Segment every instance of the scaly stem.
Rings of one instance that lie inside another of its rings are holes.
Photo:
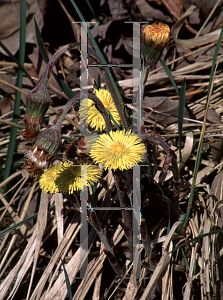
[[[87,47],[90,52],[89,54],[94,60],[97,64],[102,65],[102,63],[99,57],[95,51],[87,45],[79,43],[80,42],[76,42],[67,45],[58,50],[51,58],[40,80],[45,81],[43,80],[49,79],[50,76],[52,72],[52,69],[54,65],[61,55],[65,53],[66,51],[76,49],[74,48],[79,48],[80,44],[83,48],[83,46]],[[120,117],[123,129],[125,129],[129,128],[128,122],[127,122],[121,102],[121,101],[118,97],[115,89],[108,74],[106,67],[99,67],[99,69],[105,81],[106,87],[110,93],[113,99],[115,105]]]
[[[138,101],[137,122],[137,130],[140,134],[141,130],[141,126],[144,124],[143,115],[143,102],[144,94],[145,84],[147,80],[149,72],[149,66],[147,66],[144,59],[143,58],[142,67],[141,75],[140,90],[140,95],[138,95]]]
[[[128,129],[129,127],[121,102],[110,79],[107,71],[106,68],[106,67],[101,66],[103,67],[99,67],[100,70],[103,77],[105,81],[106,87],[110,93],[120,117],[123,129]],[[96,52],[90,47],[88,45],[88,49],[90,50],[89,56],[92,57],[97,64],[102,65],[102,63]]]
[[[86,98],[91,100],[94,102],[95,102],[96,107],[102,115],[104,119],[106,126],[106,132],[109,133],[112,129],[110,120],[105,108],[103,104],[98,98],[97,96],[90,92],[86,93],[84,93],[77,95],[70,100],[69,101],[64,107],[58,120],[57,121],[56,125],[58,129],[58,131],[61,127],[63,121],[67,113],[73,105],[77,103],[78,101]]]

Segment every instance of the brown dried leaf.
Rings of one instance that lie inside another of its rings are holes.
[[[195,10],[196,6],[192,5],[190,7],[182,16],[173,26],[171,30],[172,35],[175,41],[176,45],[185,50],[190,49],[196,48],[200,46],[215,42],[218,40],[220,33],[220,29],[199,37],[185,40],[181,39],[178,39],[178,35],[181,28],[184,22],[189,15]]]
[[[171,15],[177,19],[179,19],[183,14],[183,6],[181,2],[181,0],[162,0],[163,4],[165,5],[167,9],[170,13]]]
[[[222,156],[222,146],[223,148],[222,141],[223,143],[222,139],[220,139],[215,141],[211,140],[211,145],[210,143],[211,148],[212,156],[213,154],[213,159],[217,161],[220,160],[221,160]]]
[[[182,158],[181,162],[179,166],[179,173],[181,169],[182,169],[189,158],[191,154],[193,147],[193,139],[194,141],[193,133],[191,132],[189,132],[186,134],[186,138],[184,148],[182,152]]]
[[[212,183],[211,187],[211,191],[219,201],[220,200],[223,198],[223,171],[220,172],[220,173],[216,175]]]
[[[28,12],[26,20],[27,21],[26,30],[26,43],[29,43],[34,44],[36,40],[35,30],[34,17],[40,29],[41,30],[43,26],[43,18],[38,7],[37,1],[33,0],[27,0],[28,6],[27,12]],[[13,55],[18,51],[19,47],[20,32],[19,31],[20,25],[15,31],[15,25],[13,30],[11,30],[11,34],[4,38],[0,38],[3,43],[10,51]],[[5,18],[9,19],[11,23],[15,18],[19,23],[19,15],[16,19],[14,15],[13,14],[13,18],[10,11],[6,11],[5,14]],[[7,55],[2,48],[0,48],[0,52],[5,54],[6,55]],[[16,6],[16,7],[19,13],[20,10],[20,2],[17,3],[19,3],[19,7]],[[10,4],[13,6],[13,10],[17,2]],[[2,18],[1,21],[2,23]],[[1,29],[1,24],[0,27]]]
[[[162,125],[169,125],[177,121],[178,117],[178,102],[170,99],[167,97],[149,97],[145,96],[143,102],[143,108],[152,110],[152,112],[149,117],[154,120],[158,123]]]
[[[145,20],[159,20],[163,22],[172,23],[173,21],[170,16],[165,15],[162,11],[163,10],[153,8],[149,3],[144,0],[137,0],[136,3],[137,6],[140,12],[140,13]]]
[[[15,78],[14,78],[3,73],[0,74],[0,79],[12,85],[15,85]],[[7,85],[1,82],[0,83],[0,89],[1,89],[7,93],[10,94],[15,92],[15,90]]]
[[[130,17],[128,12],[127,9],[125,9],[123,5],[123,1],[121,0],[108,0],[108,3],[111,15],[112,15],[112,19],[121,19]]]
[[[17,2],[13,3],[8,3],[1,6],[0,13],[0,21],[1,19],[0,26],[0,39],[3,39],[9,36],[20,28],[20,2]],[[27,2],[26,4],[26,8],[27,14],[30,6]]]
[[[1,116],[11,111],[12,109],[12,104],[10,99],[8,98],[2,98],[0,101],[0,114]]]
[[[207,119],[208,121],[213,123],[216,124],[218,123],[219,124],[221,123],[221,119],[219,115],[217,114],[215,110],[209,108],[207,114]]]

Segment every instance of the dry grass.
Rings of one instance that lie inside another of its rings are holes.
[[[173,222],[168,217],[168,208],[174,198],[173,177],[171,168],[164,174],[163,169],[167,155],[159,145],[148,146],[148,160],[155,171],[150,189],[157,188],[155,195],[163,213],[159,218],[159,211],[150,211],[144,217],[149,219],[153,213],[158,221],[151,225],[152,240],[147,242],[152,246],[152,257],[150,263],[142,245],[138,247],[138,257],[134,257],[135,261],[141,257],[140,279],[136,278],[130,259],[125,254],[124,247],[126,241],[123,228],[115,222],[120,215],[114,209],[113,214],[98,214],[101,223],[111,227],[114,249],[118,246],[116,254],[125,275],[124,279],[116,276],[109,264],[104,250],[104,245],[97,236],[93,228],[89,226],[88,238],[82,245],[83,249],[87,247],[89,251],[81,251],[80,242],[80,215],[72,209],[71,200],[61,193],[50,195],[40,191],[38,180],[29,179],[29,174],[20,167],[0,184],[1,214],[0,221],[2,230],[20,222],[33,215],[37,211],[39,215],[1,236],[0,259],[0,299],[67,299],[67,286],[61,261],[64,262],[71,286],[73,299],[122,299],[126,300],[137,299],[192,299],[221,299],[222,265],[222,257],[223,251],[221,233],[207,235],[193,243],[189,240],[222,227],[222,134],[223,126],[222,119],[223,107],[222,92],[223,72],[222,67],[223,55],[219,54],[217,60],[218,66],[213,83],[213,88],[207,108],[207,91],[213,56],[209,56],[218,41],[219,29],[207,36],[195,37],[191,42],[178,40],[178,30],[186,18],[182,17],[176,24],[172,32],[175,42],[183,48],[179,56],[168,63],[175,81],[179,89],[184,77],[187,83],[186,102],[195,119],[193,119],[185,112],[182,135],[183,139],[182,160],[178,167],[181,174],[182,184],[177,190],[180,208],[180,216]],[[165,97],[168,105],[176,103],[174,114],[176,118],[174,122],[159,122],[159,116],[168,119],[173,116],[173,111],[164,110],[160,112],[160,106],[147,108],[148,117],[145,121],[146,130],[157,131],[179,158],[179,137],[176,111],[179,98],[161,66],[151,72],[147,83],[146,94],[149,103],[152,96]],[[98,206],[119,206],[113,174],[109,171],[97,187],[100,192],[97,199]],[[195,194],[188,225],[183,228],[183,220],[190,195],[199,140],[201,135],[201,126],[206,122],[202,157],[196,179]],[[12,110],[1,117],[0,159],[3,163],[6,157]],[[118,81],[121,94],[129,98],[132,93],[132,79]],[[66,124],[77,124],[78,117],[72,111],[64,123],[64,133],[68,136],[73,136],[74,129],[67,129]],[[18,131],[16,157],[21,157],[29,147]],[[79,280],[81,265],[84,257],[88,257],[88,277]],[[50,108],[47,114],[51,123],[60,107]],[[181,248],[175,248],[185,241],[189,243]],[[10,187],[7,191],[2,189],[6,185]],[[142,199],[145,203],[149,199]],[[54,205],[50,211],[48,207]],[[168,231],[169,220],[171,226]]]

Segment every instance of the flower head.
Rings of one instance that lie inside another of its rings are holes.
[[[55,181],[55,182],[59,189],[68,193],[71,194],[75,191],[77,191],[81,190],[84,186],[88,186],[92,184],[98,180],[101,176],[102,172],[99,168],[98,166],[85,166],[87,167],[86,174],[85,172],[81,173],[81,166],[79,165],[73,165],[71,162],[68,166],[68,164],[64,164],[62,165],[62,169],[58,175]]]
[[[146,61],[146,65],[152,66],[152,64],[156,63],[163,51],[163,50],[167,44],[170,40],[170,29],[168,25],[161,23],[156,22],[154,23],[146,26],[144,29],[142,37],[142,42],[141,49],[142,55]]]
[[[25,124],[25,130],[23,134],[26,139],[31,142],[33,142],[33,141],[40,130],[43,122],[43,119],[49,107],[51,100],[50,96],[47,89],[47,83],[48,81],[45,72],[40,79],[40,80],[36,87],[32,90],[31,90],[27,96],[26,103],[26,113],[23,119],[23,120]]]
[[[131,168],[135,165],[142,161],[143,156],[146,151],[145,146],[142,142],[141,138],[130,131],[125,132],[125,131],[120,131],[112,132],[112,131],[108,134],[102,134],[98,140],[93,145],[91,150],[90,155],[95,162],[100,164],[104,164],[104,169],[110,168],[115,170],[118,169],[122,170]]]
[[[105,130],[106,128],[104,119],[100,112],[97,109],[93,101],[89,99],[83,99],[81,102],[80,109],[80,113],[83,118],[91,127],[101,131]],[[95,95],[100,99],[104,106],[110,113],[117,125],[120,126],[120,118],[112,98],[108,90],[102,89],[98,89],[100,90],[95,90]]]
[[[57,127],[56,125],[52,125],[51,127],[41,132],[38,136],[35,143],[29,151],[25,154],[26,158],[26,160],[24,166],[27,171],[30,172],[32,177],[40,176],[38,175],[42,173],[44,168],[48,167],[50,161],[52,157],[56,154],[59,149],[60,144],[61,140],[60,132]]]
[[[156,46],[158,46],[162,43],[164,45],[168,43],[170,39],[170,29],[168,25],[161,23],[156,22],[154,23],[146,26],[143,32],[143,37],[144,43],[146,43],[148,44],[152,42],[155,43]]]
[[[43,174],[41,176],[39,181],[40,187],[45,193],[49,193],[48,192],[52,194],[59,192],[59,190],[55,183],[55,181],[59,173],[62,169],[62,164],[56,166],[52,166],[48,169],[45,169]]]

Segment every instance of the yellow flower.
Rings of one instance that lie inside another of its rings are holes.
[[[98,180],[101,176],[102,172],[99,168],[98,166],[87,166],[87,174],[81,174],[81,166],[79,165],[72,165],[70,162],[70,165],[64,165],[63,164],[62,169],[57,177],[55,182],[59,189],[68,193],[71,194],[75,191],[79,191],[84,186],[88,186],[92,184]]]
[[[148,43],[153,42],[157,45],[159,45],[161,43],[165,45],[165,44],[169,42],[170,38],[170,30],[169,25],[156,22],[154,23],[146,26],[143,32],[143,39],[145,43]]]
[[[112,132],[112,131],[108,134],[102,134],[98,140],[94,143],[91,150],[90,155],[95,162],[100,164],[104,164],[104,169],[110,168],[115,170],[118,169],[122,170],[131,168],[135,165],[142,161],[143,156],[146,151],[145,145],[142,143],[142,139],[138,136],[134,134],[130,130],[126,132],[125,131],[120,131]]]
[[[141,51],[144,67],[145,68],[151,68],[158,60],[162,54],[163,50],[170,40],[170,29],[168,25],[156,22],[152,24],[147,26],[146,26],[143,32],[142,39],[141,47]]]
[[[44,170],[44,172],[40,178],[39,181],[40,188],[46,193],[50,192],[51,194],[59,192],[59,190],[55,183],[55,181],[59,173],[62,169],[62,164],[56,166],[52,166],[48,169]]]
[[[96,130],[98,130],[102,131],[106,129],[106,127],[104,119],[100,112],[97,110],[93,101],[89,99],[83,99],[81,102],[79,112],[80,110],[80,114],[84,120],[86,120],[87,124],[89,125]],[[117,125],[120,126],[120,118],[112,98],[108,90],[102,89],[98,89],[100,90],[95,90],[95,94],[101,101],[105,107],[110,113]]]

